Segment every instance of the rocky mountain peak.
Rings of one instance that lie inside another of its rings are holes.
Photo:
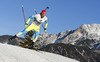
[[[81,33],[83,31],[84,33],[84,31],[88,33],[89,34],[93,34],[91,33],[95,34],[100,35],[100,24],[83,24],[82,26],[78,28],[78,32],[80,29]]]
[[[83,38],[94,39],[100,40],[100,24],[84,24],[81,26],[72,33],[65,37],[61,42],[66,43],[74,43],[72,42],[76,43],[74,42]]]

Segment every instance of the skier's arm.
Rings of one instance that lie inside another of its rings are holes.
[[[48,31],[46,30],[48,25],[48,21],[45,21],[45,28],[44,29],[45,33]]]
[[[35,16],[33,15],[29,17],[26,23],[27,24],[28,24],[30,20],[35,18]]]
[[[33,15],[31,16],[30,16],[25,24],[25,28],[26,28],[30,20],[35,18],[35,16]]]
[[[45,21],[45,27],[46,29],[48,25],[48,21]]]

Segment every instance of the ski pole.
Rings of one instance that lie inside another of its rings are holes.
[[[37,12],[35,8],[34,10],[37,15]]]
[[[22,10],[24,19],[25,25],[26,23],[24,11],[23,5],[22,4]]]
[[[49,9],[48,5],[45,10]]]

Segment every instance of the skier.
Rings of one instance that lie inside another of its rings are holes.
[[[32,30],[34,31],[35,35],[32,41],[33,41],[31,45],[32,48],[34,44],[34,43],[37,39],[39,34],[41,24],[44,22],[45,22],[45,27],[44,28],[45,34],[47,32],[46,27],[47,29],[48,21],[48,20],[46,16],[45,17],[46,13],[46,10],[41,10],[43,11],[39,14],[34,15],[30,16],[25,24],[25,29],[14,36],[10,38],[9,37],[9,41],[16,38],[17,37],[28,32]],[[31,19],[34,19],[32,23],[28,26],[28,24]]]

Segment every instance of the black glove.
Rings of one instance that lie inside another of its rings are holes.
[[[46,34],[47,32],[46,28],[45,27],[44,30]]]
[[[28,24],[26,22],[25,24],[25,28],[26,28]]]

